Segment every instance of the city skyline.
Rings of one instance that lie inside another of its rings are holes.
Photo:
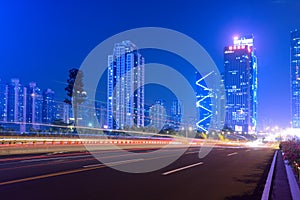
[[[34,1],[16,4],[7,1],[1,8],[1,15],[3,20],[3,30],[1,40],[1,59],[2,79],[6,80],[17,76],[24,82],[37,81],[42,88],[50,87],[55,91],[58,99],[63,99],[65,95],[63,88],[67,78],[68,70],[73,67],[79,67],[86,56],[97,44],[113,34],[129,29],[144,26],[156,26],[170,28],[184,33],[198,41],[208,52],[221,71],[223,67],[223,46],[229,43],[234,35],[254,34],[257,48],[260,67],[258,73],[259,87],[258,91],[259,97],[258,116],[260,123],[266,126],[274,126],[289,127],[291,119],[290,102],[290,81],[289,47],[290,31],[300,27],[298,8],[300,4],[294,1],[270,1],[265,2],[255,1],[245,1],[237,3],[231,2],[194,2],[186,5],[179,1],[177,5],[169,6],[168,2],[159,2],[160,8],[146,2],[143,11],[136,9],[137,1],[119,2],[119,7],[133,5],[126,12],[121,9],[115,10],[115,4],[110,2],[94,2],[89,5],[83,6],[79,3],[64,2],[58,3],[45,3]],[[82,14],[81,9],[87,9],[89,14]],[[274,80],[281,80],[279,84],[274,84]],[[280,55],[275,60],[273,55]],[[99,12],[98,8],[104,8]]]
[[[300,0],[212,0],[208,1],[194,0],[153,0],[149,1],[133,0],[61,0],[57,1],[25,0],[12,0],[0,2],[0,198],[5,199],[53,199],[57,200],[74,199],[131,199],[170,199],[174,200],[225,199],[300,199],[300,10]]]

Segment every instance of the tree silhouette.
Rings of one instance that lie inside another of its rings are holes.
[[[67,93],[67,98],[65,98],[64,102],[72,106],[74,114],[74,126],[77,126],[78,124],[78,106],[84,102],[86,96],[86,92],[84,90],[83,77],[83,73],[82,71],[75,68],[71,68],[73,69],[69,70],[69,77],[67,81],[68,86],[64,89]]]

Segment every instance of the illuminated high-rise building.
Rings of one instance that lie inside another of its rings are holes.
[[[249,36],[245,37],[234,37],[233,44],[229,46],[225,47],[224,52],[224,82],[226,93],[226,113],[225,126],[228,128],[238,132],[246,132],[251,133],[256,132],[257,122],[257,59],[255,55],[254,40],[253,36]]]
[[[63,122],[68,124],[72,122],[71,118],[73,118],[73,114],[71,105],[67,104],[64,102],[56,102],[56,120],[61,120]]]
[[[43,96],[42,113],[42,122],[48,124],[52,122],[56,119],[56,108],[55,95],[54,91],[48,88],[43,92]]]
[[[139,52],[136,46],[132,42],[128,41],[122,41],[121,43],[117,43],[114,45],[113,54],[108,56],[108,77],[107,100],[107,124],[109,129],[123,129],[126,127],[134,127],[132,126],[143,127],[144,125],[144,59]]]
[[[298,30],[293,30],[295,31],[291,31],[290,46],[290,69],[291,95],[291,101],[292,121],[292,127],[295,128],[300,128],[300,68],[300,31]]]
[[[40,88],[37,87],[35,82],[30,82],[27,91],[27,105],[26,122],[30,124],[32,124],[31,128],[37,129],[41,126],[37,125],[42,122],[42,104],[43,100]]]
[[[212,90],[207,87],[205,81],[205,75],[203,78],[199,72],[196,72],[196,79],[195,90],[197,99],[196,106],[198,110],[198,120],[196,124],[198,131],[203,132],[208,132],[210,128],[210,126],[212,115],[212,109],[211,98],[213,97],[212,92]]]
[[[0,81],[0,122],[6,122],[7,120],[7,109],[8,93],[8,85]]]
[[[10,122],[25,122],[26,120],[26,101],[27,91],[25,87],[23,88],[20,83],[19,80],[20,79],[11,79],[11,83],[8,86],[8,91],[7,110],[7,121]]]
[[[107,108],[106,103],[100,102],[95,102],[96,118],[97,116],[98,122],[101,128],[103,128],[107,127]]]
[[[160,99],[159,99],[155,101],[155,104],[150,107],[149,111],[149,115],[151,122],[150,120],[150,125],[159,131],[163,129],[166,124],[167,126],[167,114],[165,106],[165,101]]]
[[[7,122],[9,122],[9,127],[13,129],[14,130],[20,130],[21,132],[25,131],[26,117],[27,93],[27,89],[26,87],[22,87],[19,81],[19,79],[11,79],[11,81],[9,85],[8,83],[7,90]]]
[[[173,100],[172,102],[170,114],[170,125],[174,130],[178,131],[180,129],[181,125],[183,109],[181,101],[177,100]]]

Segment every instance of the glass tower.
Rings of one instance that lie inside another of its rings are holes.
[[[43,92],[43,96],[42,113],[42,122],[48,124],[49,124],[55,120],[56,118],[56,110],[55,95],[54,91],[48,88]]]
[[[167,114],[165,106],[165,101],[163,100],[156,100],[154,105],[151,106],[149,110],[149,114],[151,121],[150,125],[159,131],[163,129],[166,124],[167,120]]]
[[[114,45],[113,54],[108,56],[108,72],[107,105],[107,124],[109,129],[123,129],[126,127],[134,127],[132,126],[140,127],[144,127],[144,59],[139,52],[136,46],[132,42],[128,41],[122,41],[121,43],[117,43]]]
[[[8,92],[8,85],[1,82],[1,79],[0,82],[0,122],[6,122],[7,120],[7,108]]]
[[[196,124],[198,131],[203,132],[208,132],[210,129],[211,119],[213,114],[212,110],[212,106],[211,99],[213,97],[212,92],[212,90],[207,87],[205,81],[205,75],[203,78],[199,72],[196,72],[196,82],[195,86],[196,86],[195,90],[197,99],[196,106],[198,110],[198,120]]]
[[[226,97],[227,101],[226,106],[226,112],[225,127],[237,132],[243,132],[252,133],[256,132],[257,122],[257,60],[255,55],[254,40],[253,36],[248,36],[244,37],[235,37],[233,41],[233,45],[225,47],[224,52],[224,82],[226,93]]]
[[[180,130],[182,118],[183,108],[181,101],[177,100],[173,100],[172,102],[170,114],[170,125],[173,129],[177,131]]]
[[[36,129],[40,127],[39,126],[38,124],[42,122],[42,110],[43,106],[42,103],[43,99],[40,88],[37,87],[35,82],[30,82],[27,90],[28,94],[27,95],[27,111],[26,116],[27,120],[26,121],[31,124],[32,124],[32,128]]]
[[[300,128],[300,68],[299,70],[300,64],[300,31],[298,30],[293,30],[295,31],[291,31],[290,48],[290,70],[291,76],[290,74],[291,82],[291,100],[292,122],[292,127],[295,128]]]

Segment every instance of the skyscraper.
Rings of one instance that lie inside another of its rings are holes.
[[[108,77],[107,100],[107,123],[109,129],[124,129],[124,127],[130,127],[135,126],[140,127],[144,126],[144,59],[139,52],[136,46],[132,42],[128,41],[122,41],[121,43],[117,43],[114,45],[113,54],[108,56]]]
[[[198,119],[196,124],[198,131],[203,132],[208,132],[210,128],[210,126],[212,115],[212,106],[211,102],[212,94],[212,90],[208,88],[205,82],[205,77],[206,76],[202,77],[199,72],[196,72],[196,82],[195,86],[196,86],[195,90],[197,99],[196,106],[198,110]]]
[[[9,127],[15,130],[25,131],[26,115],[27,94],[27,89],[26,87],[22,87],[19,81],[19,79],[11,79],[10,83],[7,87],[7,122],[13,122],[15,123],[10,123]]]
[[[255,132],[257,124],[257,60],[255,55],[254,40],[253,36],[248,36],[246,37],[234,37],[233,45],[225,47],[224,52],[224,82],[226,93],[227,104],[226,105],[226,113],[225,126],[235,131],[240,132]]]
[[[28,94],[27,95],[28,98],[27,103],[27,112],[26,116],[27,120],[26,121],[31,124],[33,125],[31,126],[35,129],[39,128],[39,124],[38,126],[37,124],[42,122],[42,97],[40,89],[37,87],[35,82],[31,82],[30,84],[29,82],[29,87],[27,90]]]
[[[56,108],[55,95],[54,91],[48,88],[43,92],[43,96],[42,113],[42,122],[48,124],[49,124],[55,120],[56,118]]]
[[[160,131],[161,130],[163,129],[166,124],[167,120],[167,114],[165,106],[165,104],[164,100],[156,100],[154,105],[151,106],[149,110],[149,115],[151,120],[150,125],[151,126]]]
[[[291,31],[290,46],[290,73],[291,91],[291,101],[292,121],[292,127],[295,128],[300,128],[300,68],[299,70],[300,64],[300,31],[296,29],[297,30]]]
[[[100,126],[102,128],[107,126],[107,108],[106,103],[100,102],[95,102],[95,106],[96,114],[97,119]]]
[[[71,105],[67,104],[64,102],[56,102],[56,118],[57,120],[61,120],[65,123],[69,124],[71,122],[70,118],[73,118],[73,114]]]
[[[24,118],[24,123],[26,119],[26,92],[23,90],[27,90],[24,88],[23,89],[20,83],[19,84],[19,79],[11,79],[11,83],[8,86],[8,93],[7,116],[7,121],[12,122],[21,122]],[[24,111],[25,109],[25,112],[21,112]]]
[[[178,100],[173,100],[172,102],[170,114],[170,125],[174,130],[178,131],[180,129],[181,125],[183,108],[182,107],[182,103]]]
[[[0,79],[0,122],[6,122],[7,120],[7,109],[8,93],[8,85],[3,83],[3,81],[2,83]]]

